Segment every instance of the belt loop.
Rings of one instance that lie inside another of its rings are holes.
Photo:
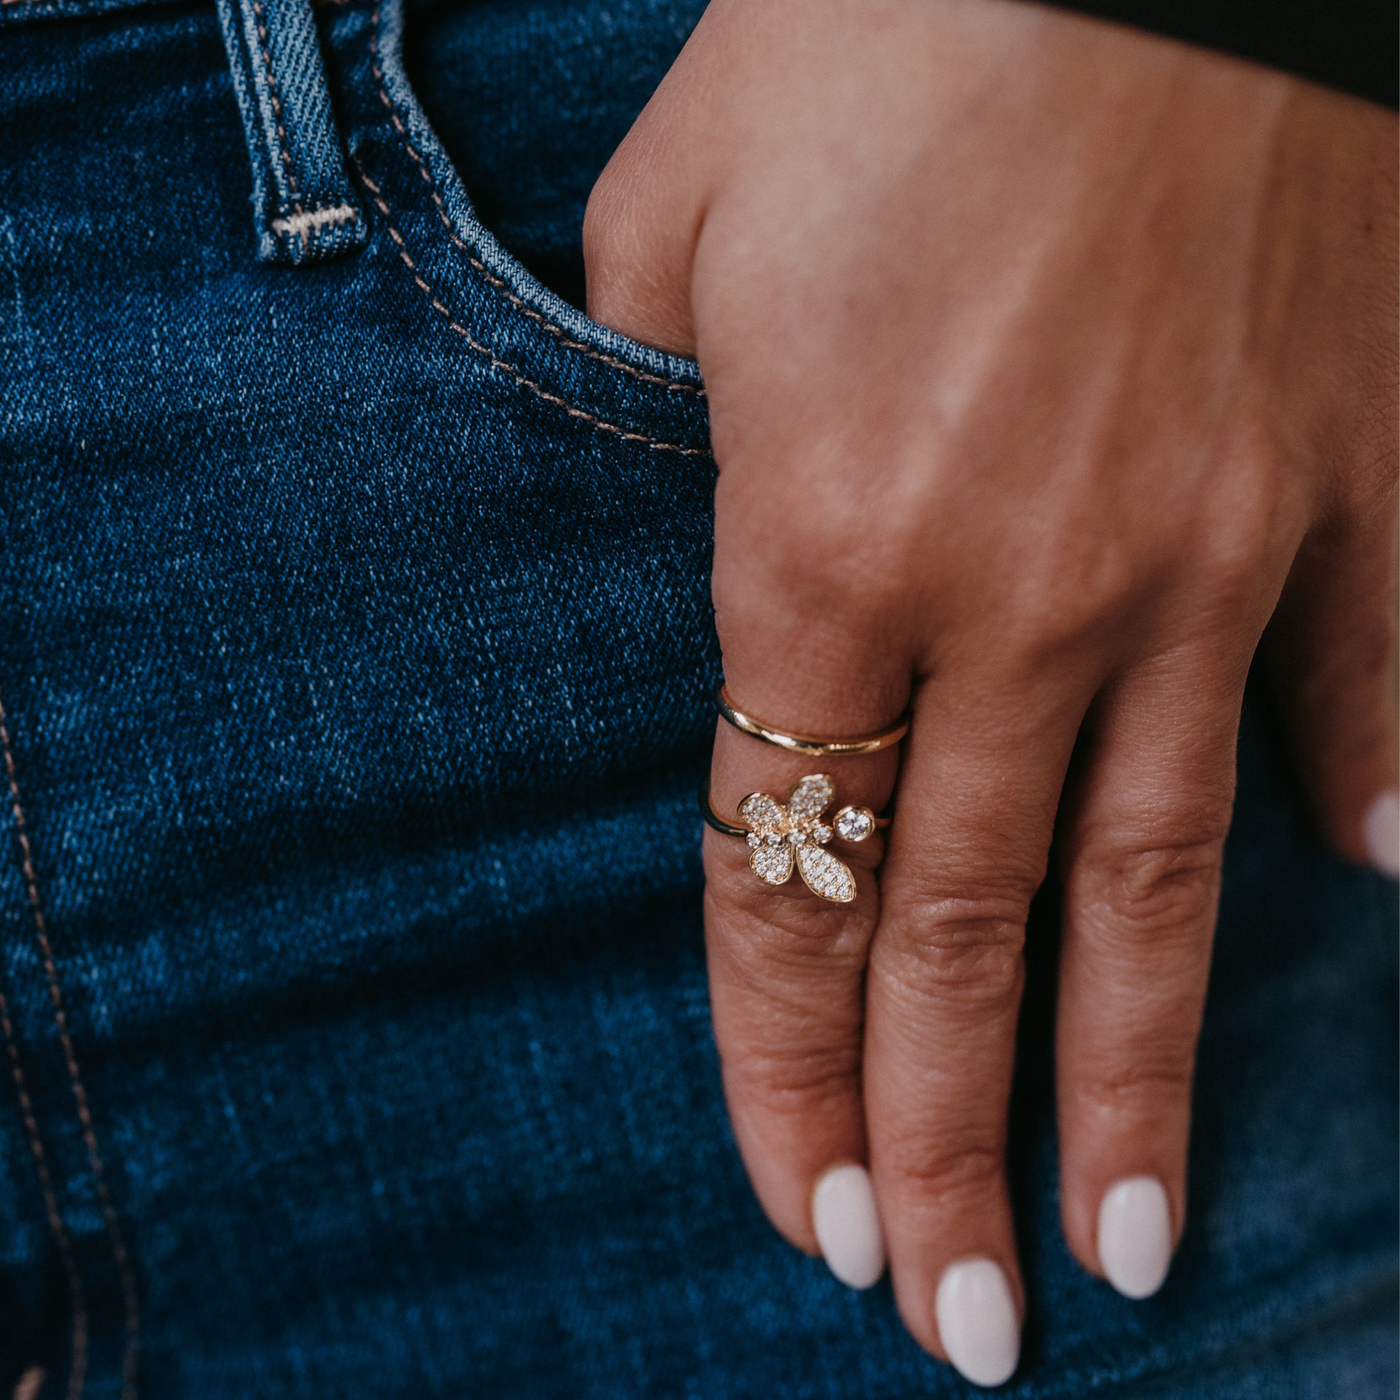
[[[311,0],[218,0],[218,8],[252,165],[254,218],[259,260],[297,264],[320,261],[364,244],[367,226],[347,174],[331,104]]]

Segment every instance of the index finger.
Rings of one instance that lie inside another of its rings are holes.
[[[843,840],[828,827],[822,850],[849,868],[856,888],[848,902],[821,897],[803,881],[794,847],[753,850],[744,840],[706,832],[706,937],[714,1027],[733,1130],[757,1195],[776,1228],[790,1241],[811,1254],[821,1250],[838,1278],[856,1287],[870,1286],[883,1271],[883,1247],[867,1177],[861,1066],[865,957],[880,905],[875,875],[883,844],[879,833],[857,843]],[[898,759],[893,748],[862,757],[803,756],[783,751],[720,722],[716,736],[710,793],[719,814],[734,821],[740,799],[759,790],[782,804],[799,780],[821,774],[831,779],[823,826],[842,805],[883,808],[892,789]],[[834,738],[875,730],[880,724],[857,706],[819,697],[819,678],[785,673],[761,676],[728,658],[735,697],[766,720]],[[772,856],[771,882],[755,872]]]

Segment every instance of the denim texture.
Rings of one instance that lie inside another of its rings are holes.
[[[725,1118],[705,995],[695,785],[707,762],[718,661],[708,594],[713,470],[697,369],[592,325],[483,227],[402,66],[399,5],[351,0],[316,11],[329,104],[369,239],[359,250],[298,266],[261,260],[247,202],[255,180],[220,20],[212,2],[112,12],[10,24],[0,38],[0,816],[0,1388],[42,1363],[45,1397],[229,1400],[586,1397],[944,1397],[979,1393],[921,1352],[899,1326],[888,1284],[855,1295],[775,1236],[750,1193]],[[1165,1289],[1129,1304],[1072,1262],[1059,1231],[1051,1092],[1055,890],[1036,906],[1013,1118],[1012,1179],[1030,1301],[1023,1366],[1007,1395],[1208,1400],[1393,1395],[1396,1387],[1396,887],[1326,854],[1308,828],[1256,703],[1250,705],[1198,1081],[1187,1234]],[[504,233],[564,267],[587,182],[563,155],[570,130],[595,169],[672,59],[699,5],[590,3],[464,8],[443,40],[527,70],[532,31],[555,34],[555,77],[462,99],[426,57],[424,101],[496,185]],[[558,165],[513,197],[498,147],[538,150],[559,141]]]
[[[296,264],[334,257],[364,242],[368,232],[344,167],[321,56],[319,37],[311,5],[305,0],[218,0],[218,9],[249,149],[259,258]]]

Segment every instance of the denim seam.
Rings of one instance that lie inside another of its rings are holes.
[[[270,227],[277,232],[290,234],[304,239],[323,224],[350,222],[358,216],[358,212],[352,205],[340,204],[332,206],[323,206],[303,211],[297,206],[298,213],[289,218],[281,218],[271,221]]]
[[[20,845],[24,883],[47,980],[54,1017],[70,1081],[88,1159],[89,1168],[99,1199],[120,1281],[127,1339],[123,1363],[122,1400],[136,1400],[136,1367],[139,1350],[140,1313],[135,1281],[119,1222],[107,1184],[86,1093],[78,1067],[38,887],[31,846],[24,817],[5,709],[0,699],[0,741],[17,837]]]
[[[490,272],[458,233],[447,212],[435,179],[420,154],[414,146],[398,112],[387,92],[379,58],[379,23],[382,0],[376,0],[372,13],[369,41],[372,69],[377,86],[378,96],[405,148],[428,187],[438,215],[452,243],[465,254],[469,263],[499,295],[557,339],[562,346],[609,365],[641,380],[674,391],[686,392],[704,398],[707,392],[703,388],[649,373],[576,340],[511,291],[503,280]]]
[[[617,435],[621,440],[645,444],[654,450],[671,452],[686,456],[710,457],[708,449],[687,447],[653,438],[624,428],[574,406],[527,377],[514,365],[500,358],[485,345],[476,340],[469,329],[457,321],[421,274],[408,250],[403,236],[393,222],[391,212],[378,187],[368,175],[357,156],[351,156],[360,177],[384,219],[388,231],[415,284],[427,299],[430,305],[473,350],[487,359],[492,366],[508,374],[517,384],[550,404],[562,409],[570,416],[588,423],[596,429]]]
[[[87,1361],[88,1323],[85,1293],[58,1203],[33,1107],[27,1087],[16,1035],[4,995],[0,992],[0,1029],[3,1033],[25,1132],[44,1204],[48,1225],[58,1251],[69,1290],[72,1315],[69,1375],[66,1400],[80,1400],[85,1387]]]
[[[291,158],[277,83],[270,52],[269,37],[260,0],[251,0],[263,60],[267,78],[269,95],[276,122],[276,128],[279,140],[279,156],[285,172],[295,214],[300,218],[304,215],[300,200],[293,162]]]

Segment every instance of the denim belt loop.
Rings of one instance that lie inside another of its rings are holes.
[[[311,0],[218,0],[218,9],[247,141],[253,176],[254,217],[258,259],[263,261],[302,264],[328,259],[365,243],[368,228],[348,177],[332,108]]]

